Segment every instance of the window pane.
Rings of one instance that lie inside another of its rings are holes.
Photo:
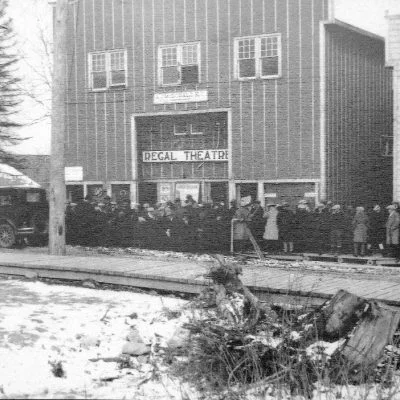
[[[264,57],[266,58],[262,58],[262,76],[274,76],[279,74],[279,58],[277,57]]]
[[[112,71],[111,74],[111,85],[114,86],[124,86],[126,83],[125,71],[123,70],[119,71]]]
[[[274,36],[276,37],[266,37],[261,39],[261,57],[273,57],[278,56],[278,37]]]
[[[161,49],[162,59],[162,67],[176,66],[177,64],[177,48],[175,47],[169,47],[167,48],[163,48]]]
[[[122,50],[121,52],[111,52],[110,55],[111,66],[111,70],[123,70],[125,67],[125,54]]]
[[[172,84],[179,83],[179,72],[177,66],[172,66],[174,67],[166,67],[162,69],[162,83],[165,84]]]
[[[176,121],[174,125],[174,134],[177,135],[184,135],[188,134],[188,127],[189,129],[187,122],[183,121]]]
[[[244,59],[253,59],[255,56],[255,39],[242,39],[244,40],[239,40],[238,51],[238,58],[239,60]]]
[[[182,66],[181,69],[181,83],[197,83],[199,82],[198,75],[198,67],[197,65],[193,65],[191,66]]]
[[[190,45],[183,45],[182,48],[182,65],[190,65],[197,64],[198,62],[198,57],[197,53],[198,45],[196,44],[192,44]]]
[[[256,73],[255,63],[255,59],[241,59],[243,60],[239,60],[239,77],[255,77]]]
[[[191,134],[195,135],[198,134],[203,134],[205,130],[205,126],[203,122],[200,120],[196,120],[198,121],[194,121],[191,125]]]
[[[105,71],[103,72],[93,72],[92,75],[93,89],[102,89],[107,87],[107,80],[106,73]]]
[[[105,71],[106,69],[106,55],[105,53],[101,53],[99,54],[92,54],[92,71],[94,72],[98,72]]]

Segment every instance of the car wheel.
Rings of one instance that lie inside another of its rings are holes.
[[[14,230],[9,224],[1,224],[0,227],[0,247],[5,248],[10,248],[15,244],[16,240],[16,238]]]

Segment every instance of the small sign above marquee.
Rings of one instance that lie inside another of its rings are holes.
[[[70,182],[78,182],[83,181],[83,167],[79,166],[76,166],[72,167],[65,167],[65,181]]]
[[[172,92],[164,93],[158,93],[154,94],[154,104],[171,104],[182,103],[199,102],[203,102],[208,101],[208,90],[197,90],[195,91]]]

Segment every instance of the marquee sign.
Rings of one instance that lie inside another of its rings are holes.
[[[228,161],[228,149],[210,149],[208,150],[192,150],[170,151],[143,151],[143,162],[148,163],[177,162],[213,162]]]
[[[208,101],[208,90],[196,90],[194,91],[173,92],[161,93],[156,93],[154,96],[154,104],[171,104],[182,103],[199,102],[203,102]]]

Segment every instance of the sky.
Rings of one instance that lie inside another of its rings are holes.
[[[18,36],[19,47],[28,61],[31,67],[25,63],[21,66],[20,73],[28,87],[34,85],[37,91],[37,86],[32,80],[31,68],[42,69],[46,62],[46,58],[39,39],[40,32],[44,31],[51,37],[50,29],[51,23],[51,8],[48,4],[48,0],[9,0],[9,12],[14,21],[15,30]],[[385,17],[386,10],[391,14],[400,13],[400,0],[335,0],[335,18],[382,36],[386,36],[387,28]],[[34,124],[32,122],[44,115],[44,109],[35,102],[27,100],[22,105],[21,121],[30,123],[19,129],[19,136],[32,138],[13,148],[12,151],[22,154],[50,154],[50,122],[48,118]],[[45,93],[40,93],[40,97],[48,106],[49,95]]]

